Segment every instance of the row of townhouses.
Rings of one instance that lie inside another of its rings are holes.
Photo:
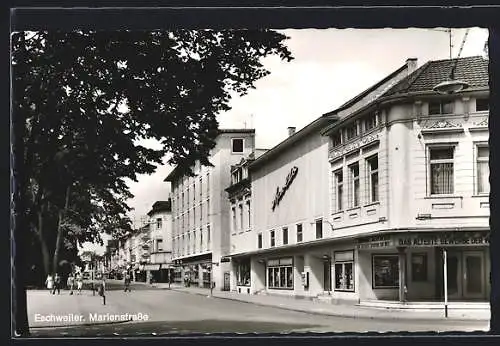
[[[188,274],[192,284],[207,288],[211,281],[216,289],[237,291],[242,294],[279,294],[321,299],[347,303],[401,301],[433,301],[443,299],[446,281],[448,299],[463,301],[488,301],[490,287],[489,230],[488,61],[479,56],[451,60],[430,61],[418,68],[416,59],[408,59],[404,65],[339,108],[320,117],[299,131],[291,126],[288,138],[269,150],[255,149],[255,131],[250,129],[221,130],[211,154],[212,167],[192,166],[194,176],[188,176],[177,166],[165,180],[171,184],[171,209],[167,213],[171,219],[167,237],[170,257],[164,259],[172,266],[176,282]],[[453,69],[455,78],[466,84],[464,89],[445,93],[436,91],[435,86],[448,80]]]

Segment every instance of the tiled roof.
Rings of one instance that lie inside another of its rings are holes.
[[[383,96],[393,96],[416,92],[432,91],[433,87],[439,83],[446,81],[449,77],[451,70],[457,59],[448,59],[444,60],[432,61],[426,63],[386,92]],[[489,76],[488,71],[488,61],[479,55],[471,57],[459,58],[456,64],[454,78],[469,83],[469,88],[488,87]]]

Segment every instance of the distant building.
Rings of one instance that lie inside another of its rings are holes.
[[[171,183],[172,199],[173,237],[172,243],[173,259],[178,265],[175,280],[180,283],[187,275],[192,285],[204,287],[209,287],[211,269],[213,274],[212,279],[216,289],[229,289],[230,281],[230,264],[220,260],[230,253],[230,204],[224,189],[230,184],[231,178],[230,167],[254,151],[255,129],[227,129],[220,131],[216,139],[216,146],[211,150],[210,161],[214,167],[205,167],[197,163],[193,168],[194,176],[188,176],[177,166],[165,180]]]
[[[150,263],[145,266],[146,271],[149,271],[154,282],[167,282],[170,274],[169,271],[172,267],[172,226],[171,203],[170,199],[166,201],[158,201],[153,204],[152,208],[147,214],[149,217],[149,224],[151,237],[150,248]]]

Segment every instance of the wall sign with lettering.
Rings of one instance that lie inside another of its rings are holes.
[[[286,180],[284,186],[280,189],[279,187],[277,188],[275,196],[272,203],[272,210],[274,211],[275,209],[278,205],[289,187],[295,178],[298,172],[298,167],[294,166],[291,170],[289,174],[287,175]]]
[[[468,246],[489,245],[489,239],[487,233],[483,232],[472,233],[466,232],[450,232],[448,233],[442,233],[420,234],[411,235],[404,237],[398,237],[395,244],[398,246],[418,247],[425,246]]]

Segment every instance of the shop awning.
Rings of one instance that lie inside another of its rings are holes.
[[[160,270],[160,268],[161,264],[146,264],[145,263],[143,271],[144,270],[149,271],[156,271]]]

